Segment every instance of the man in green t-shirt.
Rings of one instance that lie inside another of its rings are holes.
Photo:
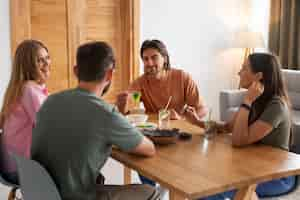
[[[74,71],[79,81],[77,88],[68,90],[52,95],[45,101],[37,115],[37,122],[32,134],[32,158],[40,163],[47,169],[54,180],[59,190],[63,200],[135,200],[158,199],[158,194],[155,189],[149,186],[143,185],[111,186],[103,184],[103,179],[99,172],[105,163],[111,152],[112,144],[124,151],[145,156],[152,156],[156,153],[153,143],[139,132],[136,128],[132,127],[126,119],[111,105],[105,102],[101,97],[109,88],[113,74],[115,61],[113,52],[110,46],[104,42],[93,42],[82,45],[78,48],[76,60],[78,65],[74,67]]]

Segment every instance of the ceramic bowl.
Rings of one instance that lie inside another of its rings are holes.
[[[148,117],[148,115],[144,114],[130,114],[126,116],[130,123],[134,124],[138,124],[145,123],[147,121]]]

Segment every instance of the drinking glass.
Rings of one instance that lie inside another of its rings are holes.
[[[138,108],[140,103],[141,93],[140,91],[132,91],[131,95],[132,93],[132,99],[134,104],[134,108]]]
[[[145,110],[142,102],[141,101],[141,92],[139,91],[131,91],[130,94],[131,97],[130,102],[130,113],[133,114],[144,114],[145,112]]]
[[[216,120],[215,122],[212,118],[212,108],[207,109],[209,110],[208,114],[207,115],[204,119],[204,130],[205,128],[204,134],[205,138],[209,139],[213,137],[216,133],[217,129],[216,130],[217,125]]]
[[[159,109],[158,118],[158,125],[159,129],[168,129],[169,127],[170,115],[170,111],[165,109],[161,109],[160,111]]]

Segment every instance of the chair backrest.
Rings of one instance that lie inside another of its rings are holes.
[[[17,163],[17,167],[19,179],[23,200],[61,200],[61,198],[56,186],[54,182],[48,173],[38,162],[15,155],[14,156],[15,158]]]
[[[300,71],[294,70],[292,70],[282,69],[283,75],[286,81],[287,87],[288,92],[292,106],[292,108],[296,110],[300,110],[300,86],[299,82],[300,78]]]

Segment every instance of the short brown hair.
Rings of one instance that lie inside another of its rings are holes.
[[[115,61],[115,57],[112,49],[110,45],[105,42],[98,41],[96,42],[90,42],[82,45],[78,48],[76,57],[78,72],[78,79],[82,81],[94,81],[101,80],[104,78],[105,72],[112,63],[114,68]]]

